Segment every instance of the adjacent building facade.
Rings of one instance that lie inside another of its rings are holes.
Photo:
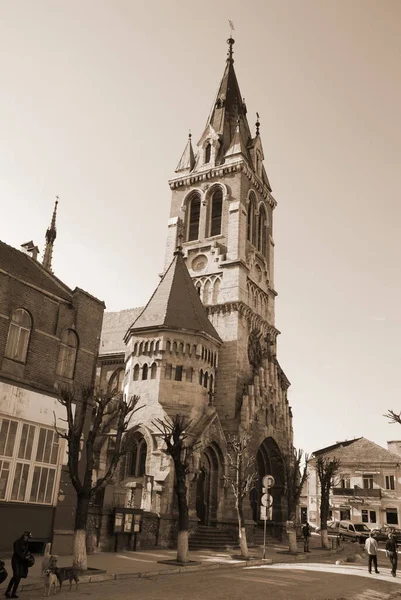
[[[22,252],[0,241],[0,507],[2,518],[1,550],[10,551],[14,540],[25,530],[31,530],[34,539],[39,543],[53,539],[53,550],[57,553],[69,553],[71,549],[75,512],[75,496],[65,469],[65,453],[64,440],[59,439],[54,429],[55,418],[61,431],[65,429],[65,410],[57,401],[57,390],[62,387],[72,387],[79,393],[80,386],[90,384],[94,379],[104,307],[103,303],[79,288],[72,290],[54,276],[51,269],[53,245],[56,235],[56,207],[51,224],[46,233],[46,246],[42,265],[38,260],[38,248],[31,242],[23,245]]]
[[[145,308],[105,314],[96,381],[103,392],[119,389],[127,396],[138,394],[145,408],[138,412],[135,433],[127,433],[127,455],[116,474],[114,485],[107,488],[93,534],[95,547],[110,548],[113,543],[110,526],[111,508],[118,506],[134,506],[143,511],[143,523],[139,539],[141,546],[173,543],[176,509],[173,491],[173,474],[170,459],[164,454],[153,420],[181,413],[191,418],[191,437],[198,442],[189,477],[189,501],[192,524],[229,529],[235,527],[236,519],[233,500],[223,478],[227,470],[227,434],[249,434],[260,482],[247,503],[247,519],[250,536],[260,523],[261,478],[266,474],[274,475],[275,484],[271,491],[274,500],[273,513],[269,526],[273,533],[281,534],[286,517],[284,461],[293,455],[292,413],[287,398],[289,382],[277,359],[277,330],[275,326],[275,309],[273,215],[276,204],[263,163],[264,157],[258,119],[252,134],[248,121],[246,106],[240,91],[234,68],[233,41],[230,37],[225,70],[205,128],[194,151],[190,136],[170,185],[171,203],[163,278]],[[128,537],[120,543],[130,546]]]
[[[331,492],[330,503],[330,517],[335,520],[347,520],[366,523],[368,527],[372,528],[384,525],[400,526],[401,522],[401,442],[397,441],[388,442],[388,450],[362,437],[354,440],[341,442],[315,452],[314,457],[323,456],[339,458],[341,464],[340,471]],[[302,499],[301,513],[304,520],[316,525],[320,525],[320,489],[313,458],[309,466],[309,477],[305,487],[305,493]]]

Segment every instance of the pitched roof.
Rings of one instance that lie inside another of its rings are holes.
[[[125,349],[124,337],[127,331],[142,311],[144,307],[140,307],[114,312],[105,312],[104,315],[101,336],[99,354],[101,355],[124,353]]]
[[[343,442],[339,442],[333,445],[314,452],[313,455],[317,457],[322,455],[330,457],[335,457],[341,461],[342,465],[348,465],[366,463],[368,466],[377,463],[385,463],[392,464],[401,462],[401,457],[394,453],[363,437],[352,440],[348,440]]]
[[[206,333],[221,342],[220,337],[209,320],[205,309],[200,299],[184,261],[182,252],[177,250],[170,265],[148,303],[131,327],[130,331],[142,329],[175,329]]]
[[[66,300],[71,301],[72,297],[72,290],[51,273],[45,269],[39,262],[27,254],[10,246],[0,240],[0,269],[12,276],[16,277],[27,283],[35,286],[49,293]]]

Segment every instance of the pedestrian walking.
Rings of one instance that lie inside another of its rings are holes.
[[[377,542],[373,536],[373,532],[370,532],[369,536],[366,541],[364,548],[368,555],[368,570],[370,574],[372,571],[372,562],[375,569],[375,573],[379,574],[377,562],[378,546]]]
[[[397,545],[396,539],[392,532],[388,535],[388,539],[386,543],[386,555],[390,560],[391,565],[392,569],[391,572],[394,578],[395,576],[396,578],[397,562],[398,562]]]
[[[32,537],[30,532],[25,531],[20,538],[15,541],[13,545],[13,552],[11,564],[12,565],[13,575],[9,583],[5,594],[6,598],[18,598],[17,591],[21,579],[27,577],[29,567],[34,564],[34,558],[30,553],[28,549],[28,540]]]
[[[304,552],[310,552],[309,546],[309,542],[311,534],[309,523],[307,523],[303,526],[302,531],[302,532],[304,543]]]

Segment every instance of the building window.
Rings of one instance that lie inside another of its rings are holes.
[[[58,435],[52,429],[7,419],[1,419],[0,424],[0,499],[8,501],[25,502],[39,504],[52,504],[54,495],[59,456],[59,442]]]
[[[29,313],[24,308],[18,308],[13,312],[9,329],[5,353],[6,357],[19,362],[25,363],[32,326],[32,319]]]
[[[203,371],[204,370],[200,369],[199,374],[199,384],[202,385],[203,385]]]
[[[262,204],[259,210],[258,225],[258,238],[257,243],[258,249],[263,255],[265,258],[267,255],[267,219],[265,207]]]
[[[350,509],[346,508],[342,509],[340,509],[340,520],[350,520]]]
[[[138,364],[137,363],[134,367],[133,372],[133,380],[135,381],[139,380],[139,374],[140,368]]]
[[[129,469],[128,475],[132,477],[139,477],[144,475],[146,470],[147,445],[145,440],[142,436],[134,438],[133,443],[132,449],[130,454],[130,458]]]
[[[362,522],[365,523],[376,523],[376,511],[372,510],[362,509],[361,514],[362,512]]]
[[[72,379],[74,375],[78,344],[77,336],[73,330],[68,329],[63,332],[61,339],[56,371],[57,375],[70,379]]]
[[[147,380],[148,378],[148,365],[146,364],[144,364],[142,370],[142,380]]]
[[[170,364],[166,364],[165,369],[165,378],[167,379],[171,379],[172,373],[172,365]]]
[[[255,197],[252,192],[249,197],[247,219],[247,238],[252,244],[256,245],[256,204]]]
[[[346,477],[341,479],[341,488],[344,489],[350,489],[351,485],[350,484],[350,478]]]
[[[205,148],[205,164],[209,163],[211,158],[211,144],[209,143],[208,142]]]
[[[366,489],[373,489],[373,475],[364,475],[363,478],[363,488]]]
[[[385,476],[386,488],[388,490],[395,490],[395,480],[394,475],[387,475]]]
[[[154,362],[151,366],[151,379],[156,379],[157,369],[157,364],[155,363]]]
[[[199,239],[199,237],[200,208],[201,204],[199,195],[194,195],[190,201],[189,206],[188,232],[187,237],[187,241],[191,241]]]
[[[192,382],[193,376],[193,368],[191,367],[187,367],[186,370],[186,381],[191,382]]]
[[[115,370],[110,378],[108,385],[108,394],[115,394],[123,392],[124,380],[124,375],[125,373],[123,368]]]
[[[398,525],[398,513],[396,508],[386,508],[386,520],[387,524],[392,525]]]
[[[212,200],[211,219],[210,232],[210,236],[220,235],[221,231],[222,211],[223,196],[221,188],[219,188],[213,193]]]
[[[182,381],[183,367],[182,365],[179,365],[175,367],[175,380],[178,381]]]

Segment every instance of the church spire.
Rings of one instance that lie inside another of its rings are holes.
[[[241,131],[242,142],[246,149],[251,138],[252,137],[246,115],[247,110],[244,99],[241,94],[238,82],[234,68],[233,47],[235,41],[231,35],[227,42],[229,46],[224,73],[216,97],[206,124],[205,130],[202,136],[201,140],[208,136],[211,129],[219,138],[220,146],[216,158],[218,163],[222,162],[227,151],[232,143],[234,135],[236,135],[238,119],[242,122]]]
[[[53,245],[56,238],[57,233],[56,226],[56,219],[57,209],[59,198],[60,197],[56,196],[56,200],[50,226],[49,227],[46,232],[45,238],[46,240],[46,245],[42,264],[45,269],[52,272],[52,261]]]
[[[180,172],[185,171],[189,172],[193,169],[195,162],[195,158],[191,141],[192,135],[190,131],[187,143],[183,153],[179,162],[176,169],[176,172]]]

